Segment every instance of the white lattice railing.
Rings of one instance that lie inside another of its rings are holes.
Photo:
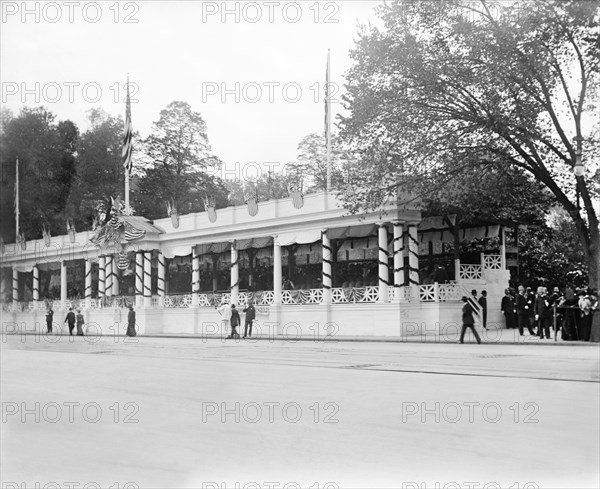
[[[460,280],[482,280],[482,265],[468,265],[460,264],[459,275]]]
[[[486,270],[502,270],[502,259],[501,255],[483,255],[483,268]]]
[[[188,308],[192,307],[192,294],[186,294],[182,295],[166,295],[164,298],[163,304],[165,308]]]
[[[439,284],[439,301],[455,301],[460,300],[463,294],[459,285],[455,284]]]

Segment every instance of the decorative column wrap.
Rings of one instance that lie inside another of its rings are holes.
[[[274,304],[278,305],[281,304],[281,300],[282,294],[281,295],[282,285],[282,256],[281,245],[276,242],[277,238],[275,238],[273,246],[273,278],[274,300]]]
[[[234,240],[231,244],[231,264],[230,277],[231,299],[231,304],[238,304],[239,288],[239,265],[238,252],[236,248],[236,244]]]
[[[159,251],[157,256],[158,272],[157,289],[157,293],[159,297],[165,297],[165,281],[166,267],[164,255]]]
[[[89,260],[85,260],[85,303],[86,309],[90,309],[91,305],[92,291],[92,264]]]
[[[136,306],[143,306],[143,279],[144,255],[144,251],[137,251],[136,254],[135,279],[135,284]]]
[[[33,282],[32,286],[33,290],[33,300],[35,301],[39,301],[39,269],[36,265],[33,268]]]
[[[393,232],[394,236],[393,238],[394,284],[395,291],[394,298],[396,301],[400,301],[404,298],[402,292],[401,288],[404,284],[404,260],[403,256],[404,250],[404,236],[403,225],[398,222],[394,222],[393,227]]]
[[[12,285],[12,297],[14,302],[17,302],[19,299],[19,273],[14,267],[12,271],[13,276]]]
[[[152,304],[151,285],[151,258],[152,252],[147,250],[144,254],[144,301],[144,306],[149,308]]]
[[[321,234],[322,246],[322,276],[323,296],[322,303],[328,304],[331,303],[332,273],[332,261],[333,251],[330,240],[325,229]]]
[[[408,238],[409,260],[409,282],[411,286],[419,286],[419,277],[418,242],[417,225],[411,223],[408,227]]]
[[[106,256],[99,256],[99,266],[98,289],[98,294],[99,298],[105,297],[106,293]]]
[[[379,280],[379,302],[388,302],[389,269],[388,258],[387,228],[384,223],[378,225],[378,258]]]
[[[193,306],[197,306],[199,303],[200,281],[200,256],[197,252],[196,246],[192,246],[192,302]]]
[[[66,306],[67,298],[67,289],[68,285],[67,276],[67,265],[66,261],[61,261],[61,280],[60,295],[61,305],[63,308]]]
[[[112,286],[113,280],[113,259],[112,255],[107,255],[105,263],[105,295],[110,298],[113,294],[113,290]]]

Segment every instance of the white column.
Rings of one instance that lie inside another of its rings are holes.
[[[231,242],[231,266],[230,279],[231,299],[231,303],[238,305],[239,287],[239,269],[238,254],[235,242]]]
[[[404,300],[404,294],[402,288],[404,284],[404,260],[403,256],[404,248],[404,238],[403,225],[398,222],[394,222],[393,227],[393,232],[394,236],[393,241],[393,248],[394,256],[393,254],[394,268],[394,299],[396,302],[400,302]]]
[[[332,273],[332,259],[333,251],[331,247],[331,243],[326,231],[322,231],[322,281],[323,293],[322,304],[331,304]]]
[[[86,309],[91,309],[92,283],[92,264],[89,260],[85,260],[85,294],[84,292],[85,300],[85,305]]]
[[[32,283],[33,291],[33,300],[35,301],[39,301],[39,269],[36,264],[33,268],[33,285]]]
[[[159,251],[157,256],[158,266],[157,293],[159,297],[159,303],[162,308],[163,304],[165,293],[165,272],[166,274],[165,258],[163,254]]]
[[[501,270],[506,270],[506,240],[505,229],[503,225],[501,228],[501,245],[500,249],[501,257]]]
[[[192,304],[195,308],[199,303],[200,279],[200,257],[196,250],[196,246],[192,246]]]
[[[274,304],[278,305],[281,304],[282,276],[282,258],[281,245],[276,242],[277,237],[274,242],[273,255],[273,280],[274,300]]]
[[[151,286],[151,251],[145,251],[144,254],[144,307],[151,307],[152,303]]]
[[[61,261],[61,275],[60,296],[61,306],[63,309],[66,307],[67,297],[67,288],[68,284],[67,279],[67,265],[66,261]]]
[[[113,290],[112,286],[113,282],[113,270],[112,265],[113,259],[112,255],[107,255],[105,263],[105,295],[110,298],[113,294]]]
[[[99,267],[98,290],[98,297],[101,298],[105,297],[106,293],[106,256],[99,256]]]
[[[379,293],[379,297],[378,302],[388,302],[389,267],[388,260],[387,227],[383,223],[378,226],[378,247]]]
[[[144,251],[137,251],[136,254],[135,279],[135,283],[136,307],[143,307],[143,293],[144,295],[143,285],[144,269],[143,271],[144,261]]]
[[[418,245],[418,235],[417,226],[411,223],[408,227],[408,238],[409,260],[409,283],[412,289],[417,289],[413,292],[415,295],[411,294],[411,297],[418,297],[419,274]]]
[[[118,296],[120,292],[118,261],[117,255],[114,256],[112,260],[112,293],[114,296]]]
[[[12,294],[13,302],[18,302],[19,298],[19,273],[14,267],[12,271],[13,276],[12,285]]]

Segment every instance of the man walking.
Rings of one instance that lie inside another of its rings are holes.
[[[68,323],[69,331],[70,336],[73,336],[73,331],[75,327],[76,318],[72,308],[69,308],[69,311],[66,317],[64,322]]]
[[[232,329],[231,334],[231,338],[235,339],[239,339],[239,335],[236,329],[240,324],[241,322],[240,316],[238,311],[236,308],[235,304],[231,304],[231,327]]]
[[[256,316],[256,311],[254,306],[252,300],[250,300],[247,307],[242,310],[245,314],[245,318],[244,333],[243,338],[247,338],[247,335],[252,336],[252,324]]]
[[[473,307],[467,297],[463,296],[461,300],[465,303],[464,304],[462,310],[462,319],[463,323],[460,338],[460,343],[463,344],[464,342],[464,338],[467,328],[470,328],[478,344],[481,344],[481,340],[474,326]]]
[[[230,321],[232,315],[232,311],[230,306],[226,303],[218,307],[214,306],[219,314],[220,314],[222,318],[221,323],[222,321],[222,331],[224,332],[228,330]],[[226,337],[226,339],[231,339],[232,337],[231,335]]]

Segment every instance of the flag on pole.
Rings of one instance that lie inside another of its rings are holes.
[[[327,160],[326,159],[327,166],[326,189],[329,190],[331,185],[331,121],[330,102],[331,104],[330,95],[330,51],[328,50],[326,71],[325,94],[325,140],[326,144]]]
[[[126,95],[126,109],[125,130],[122,153],[123,165],[128,175],[132,171],[132,131],[133,133],[131,118],[131,106],[130,102],[129,79],[127,80]]]
[[[20,215],[19,208],[19,165],[18,158],[16,158],[16,177],[15,184],[14,201],[15,221],[16,237],[16,241],[18,241],[20,232],[19,227],[19,219]]]

